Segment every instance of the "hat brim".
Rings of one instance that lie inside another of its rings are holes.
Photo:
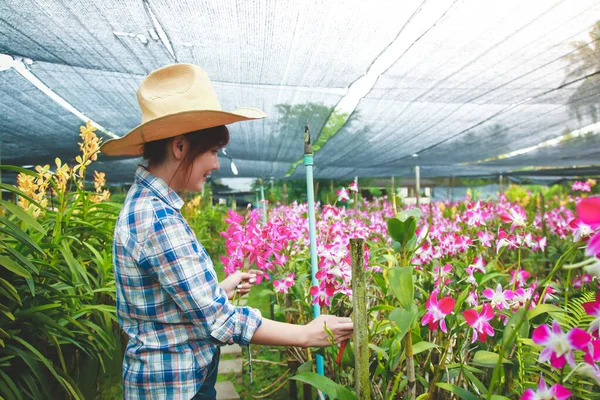
[[[139,156],[143,154],[143,147],[144,143],[163,139],[217,126],[231,124],[237,122],[265,118],[266,114],[260,110],[254,108],[244,107],[230,112],[213,110],[195,110],[185,111],[160,117],[139,125],[121,138],[108,140],[101,146],[100,151],[108,156]]]

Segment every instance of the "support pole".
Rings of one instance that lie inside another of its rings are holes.
[[[396,197],[395,186],[395,179],[392,175],[391,180],[391,184],[392,198],[391,196],[392,202],[392,208],[395,216],[397,213]]]
[[[501,196],[504,192],[503,183],[503,176],[501,173],[499,176],[499,190]]]
[[[263,180],[261,177],[260,182],[260,188],[262,207],[262,217],[263,225],[266,226],[267,224],[267,214],[265,198],[264,193],[264,189]],[[273,321],[275,319],[274,310],[275,301],[274,296],[272,293],[270,296],[270,316]],[[270,281],[273,282],[272,273],[269,273]]]
[[[415,187],[416,203],[417,207],[420,206],[420,168],[419,166],[415,166]]]
[[[264,190],[263,181],[261,177],[260,184],[260,191],[262,206],[262,218],[263,224],[265,224],[266,226],[267,220],[267,215],[265,199],[264,192]]]
[[[308,204],[308,216],[310,240],[311,271],[312,281],[312,286],[318,286],[318,282],[316,278],[316,274],[318,271],[318,262],[316,236],[316,226],[314,202],[313,166],[313,155],[312,146],[310,138],[310,133],[308,125],[305,126],[304,141],[304,162],[306,173]],[[322,355],[316,355],[316,361],[317,373],[324,376],[324,361]],[[321,314],[320,305],[316,304],[313,307],[313,315],[315,319]]]
[[[371,396],[369,366],[368,327],[366,297],[366,284],[364,264],[364,239],[350,239],[350,246],[352,265],[352,283],[354,326],[355,382],[355,390],[358,399],[365,400],[370,400]]]

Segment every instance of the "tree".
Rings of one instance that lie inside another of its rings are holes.
[[[565,81],[571,81],[578,78],[581,78],[600,71],[600,22],[597,22],[589,33],[592,42],[578,41],[571,43],[575,50],[564,58],[570,63],[567,67],[567,76]],[[571,96],[568,101],[571,112],[575,115],[580,123],[587,114],[593,122],[597,122],[599,117],[600,105],[597,95],[600,88],[600,73],[586,78],[582,82]]]

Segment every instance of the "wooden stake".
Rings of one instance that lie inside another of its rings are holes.
[[[350,245],[352,264],[352,278],[354,329],[355,376],[355,387],[357,398],[363,400],[371,400],[371,395],[369,372],[368,322],[367,318],[366,295],[366,284],[364,264],[364,239],[350,239]]]

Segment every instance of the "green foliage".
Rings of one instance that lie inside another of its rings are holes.
[[[356,400],[357,398],[355,394],[345,387],[335,382],[329,378],[312,372],[306,372],[293,376],[292,379],[309,384],[321,391],[333,400],[337,399],[342,400]]]
[[[227,207],[223,205],[213,205],[205,195],[204,201],[200,200],[200,196],[196,196],[188,201],[182,209],[182,213],[195,233],[198,239],[211,257],[216,260],[219,255],[225,254],[225,240],[219,233],[226,231],[227,227],[225,220],[227,212]]]
[[[91,193],[79,190],[63,195],[56,211],[48,211],[36,218],[14,206],[5,208],[9,211],[0,219],[0,361],[0,395],[6,399],[33,398],[92,398],[95,394],[100,376],[109,372],[105,368],[119,346],[119,328],[116,320],[115,303],[115,289],[111,258],[112,236],[119,207],[113,204],[92,202]],[[35,200],[13,187],[3,187],[25,197],[35,205]]]

